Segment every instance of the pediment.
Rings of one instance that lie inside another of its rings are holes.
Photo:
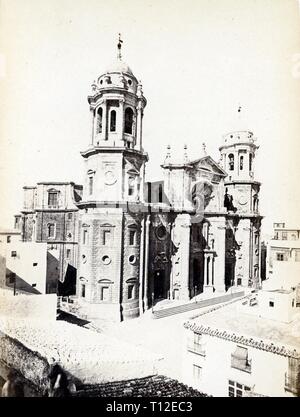
[[[209,156],[205,156],[189,163],[194,167],[194,169],[198,171],[209,172],[215,175],[221,176],[222,177],[226,177],[227,173],[222,169],[218,163],[213,160],[214,159]]]

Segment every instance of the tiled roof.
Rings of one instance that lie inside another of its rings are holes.
[[[125,397],[129,396],[138,397],[207,397],[207,395],[202,393],[175,380],[161,375],[153,376],[142,378],[123,381],[119,381],[100,384],[85,385],[77,387],[77,392],[72,395],[77,397]]]

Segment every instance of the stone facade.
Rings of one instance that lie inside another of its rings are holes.
[[[24,204],[21,214],[21,220],[17,222],[16,226],[21,232],[21,237],[22,241],[26,242],[47,243],[47,283],[53,283],[46,292],[56,292],[57,288],[56,281],[64,282],[66,275],[72,276],[75,280],[74,273],[77,267],[78,222],[78,210],[76,203],[81,200],[82,187],[73,183],[55,182],[52,183],[46,182],[40,183],[33,187],[24,187]]]
[[[81,154],[85,163],[85,176],[82,199],[74,199],[74,193],[80,189],[74,185],[62,185],[68,191],[70,206],[47,208],[43,203],[53,188],[59,187],[53,184],[40,184],[36,187],[25,187],[25,207],[23,211],[23,240],[49,241],[49,224],[56,223],[56,237],[50,242],[57,246],[60,272],[59,277],[63,279],[65,272],[65,252],[70,245],[73,250],[69,264],[78,269],[76,291],[79,301],[89,316],[108,317],[120,320],[136,317],[160,299],[167,298],[184,302],[201,293],[226,292],[231,286],[260,287],[260,230],[261,218],[258,207],[260,183],[254,179],[254,160],[257,147],[252,132],[234,132],[224,136],[224,144],[220,148],[221,162],[217,163],[207,154],[204,145],[200,159],[190,160],[185,146],[181,160],[174,160],[170,147],[161,168],[163,180],[152,183],[145,183],[145,167],[148,157],[143,148],[142,129],[144,109],[147,103],[142,90],[142,86],[118,54],[117,61],[93,82],[91,94],[88,98],[91,117],[91,131],[89,145]],[[72,221],[67,220],[71,212],[73,216]],[[60,190],[61,198],[66,194]]]

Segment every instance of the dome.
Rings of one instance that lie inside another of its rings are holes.
[[[132,76],[133,76],[133,72],[132,71],[128,65],[120,59],[118,59],[112,63],[106,70],[105,72],[108,73],[126,73]]]

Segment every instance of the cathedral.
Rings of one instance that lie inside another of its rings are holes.
[[[24,187],[25,201],[21,216],[17,216],[24,241],[47,242],[49,256],[58,260],[57,265],[49,274],[57,274],[58,285],[63,286],[68,274],[76,278],[75,290],[77,302],[92,316],[123,320],[138,317],[159,300],[168,299],[184,303],[199,294],[225,293],[229,288],[235,286],[256,288],[260,287],[260,230],[262,217],[259,213],[259,198],[260,184],[254,177],[255,155],[258,147],[251,131],[237,131],[226,134],[220,149],[220,161],[216,162],[207,154],[204,143],[196,160],[190,160],[185,146],[181,159],[173,158],[170,146],[161,162],[161,181],[145,182],[145,168],[148,158],[143,141],[143,119],[147,102],[141,84],[121,57],[121,45],[119,41],[117,60],[94,81],[88,100],[91,120],[89,144],[82,152],[85,178],[83,187],[72,183],[40,183],[34,187]]]

